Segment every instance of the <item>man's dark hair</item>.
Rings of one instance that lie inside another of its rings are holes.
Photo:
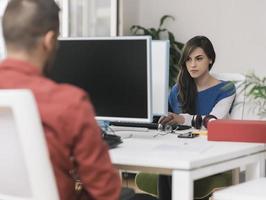
[[[4,13],[2,24],[3,28],[3,34],[6,44],[7,45],[11,45],[17,48],[25,49],[30,50],[34,48],[38,39],[49,31],[51,30],[57,33],[59,32],[59,13],[60,9],[54,0],[10,0],[8,4]]]

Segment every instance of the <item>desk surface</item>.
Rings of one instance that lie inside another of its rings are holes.
[[[191,170],[205,166],[215,164],[259,152],[265,150],[265,144],[255,143],[220,142],[207,141],[206,135],[191,139],[183,139],[177,138],[177,135],[171,134],[165,135],[161,135],[154,137],[152,136],[156,135],[156,131],[142,132],[143,133],[121,131],[118,135],[125,137],[122,144],[117,148],[110,150],[111,159],[113,163],[119,165],[151,167],[163,168],[175,170],[175,169],[182,170]],[[128,138],[129,134],[133,137]]]
[[[247,180],[255,179],[264,175],[265,165],[265,144],[253,143],[219,142],[207,141],[206,136],[202,136],[192,139],[181,139],[172,134],[162,136],[157,134],[156,131],[142,132],[143,133],[121,131],[117,133],[124,138],[124,143],[117,148],[110,150],[111,159],[114,165],[123,170],[144,171],[153,173],[168,174],[172,174],[172,200],[193,200],[193,182],[198,179],[229,170],[236,169],[242,166],[246,167],[246,176]],[[238,175],[235,173],[234,179],[237,180]]]

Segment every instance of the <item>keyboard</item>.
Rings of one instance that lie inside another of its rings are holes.
[[[110,124],[108,125],[117,126],[132,127],[136,127],[152,129],[158,129],[158,125],[160,124],[156,123],[152,123],[154,122],[148,123],[132,122],[110,122]],[[173,130],[184,130],[192,128],[190,127],[192,126],[182,125],[176,125],[172,126]]]
[[[109,126],[110,125],[115,126],[132,127],[136,127],[145,128],[152,129],[156,129],[158,128],[158,124],[156,123],[147,123],[131,122],[110,122]]]

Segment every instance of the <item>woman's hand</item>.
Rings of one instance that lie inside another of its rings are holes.
[[[161,116],[158,122],[159,124],[166,125],[177,125],[184,124],[185,120],[185,118],[181,115],[180,115],[173,113],[169,112],[168,115],[169,116]]]

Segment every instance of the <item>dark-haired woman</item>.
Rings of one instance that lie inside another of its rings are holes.
[[[184,47],[179,66],[180,70],[177,84],[172,87],[169,98],[169,103],[170,111],[169,115],[160,119],[158,123],[165,124],[180,124],[191,125],[193,115],[213,115],[220,119],[227,117],[233,101],[235,97],[235,89],[234,85],[227,81],[216,80],[209,72],[214,64],[216,55],[211,41],[206,36],[196,36],[189,40]]]
[[[206,115],[214,116],[219,119],[226,118],[229,116],[229,112],[235,97],[235,85],[229,82],[218,80],[209,73],[214,64],[216,55],[211,41],[206,36],[195,36],[185,44],[179,65],[180,69],[177,84],[173,86],[169,96],[169,116],[161,117],[159,121],[163,125],[167,124],[174,125],[174,124],[197,125],[199,129],[202,124],[202,120]],[[159,176],[159,199],[164,200],[171,200],[171,179],[167,176]],[[198,124],[194,122],[196,119],[200,119]],[[208,181],[205,182],[209,185]],[[203,194],[199,196],[205,195]]]

